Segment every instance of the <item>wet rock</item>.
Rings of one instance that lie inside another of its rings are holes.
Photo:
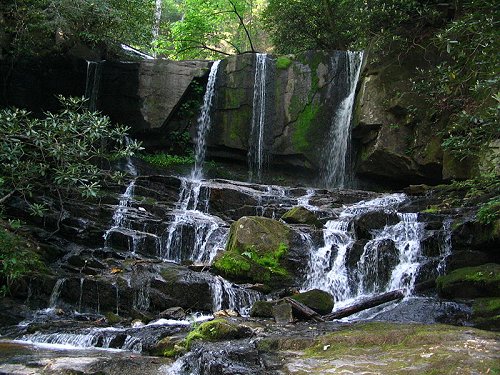
[[[455,270],[444,276],[439,277],[436,282],[439,295],[446,298],[468,298],[491,297],[500,297],[500,265],[491,263],[476,267],[468,267]]]
[[[383,229],[385,226],[397,224],[400,220],[396,213],[387,213],[381,210],[382,211],[372,211],[361,215],[357,217],[353,223],[355,233],[357,239],[371,239],[373,231]]]
[[[186,350],[183,345],[184,336],[169,336],[163,338],[157,343],[150,348],[149,354],[157,356],[169,357],[173,357],[180,354]]]
[[[172,307],[161,312],[158,316],[158,318],[163,319],[170,319],[181,320],[185,319],[187,315],[183,308],[179,307]]]
[[[275,320],[277,324],[286,324],[293,323],[294,321],[292,307],[289,303],[282,301],[272,306],[272,315]]]
[[[295,300],[305,305],[321,315],[325,315],[329,313],[333,310],[334,304],[334,300],[332,296],[327,292],[317,289],[312,290],[295,295],[291,296]]]
[[[318,227],[322,226],[314,213],[306,208],[301,206],[296,206],[291,209],[284,214],[281,219],[287,223],[292,224],[303,224],[310,225]]]
[[[497,228],[498,224],[494,223],[487,225],[480,223],[472,218],[468,218],[454,225],[452,229],[452,245],[455,250],[478,250],[484,252],[490,252],[495,253],[500,247],[500,232]]]
[[[215,318],[227,318],[236,317],[240,316],[238,312],[234,310],[230,309],[224,309],[214,312],[213,314]]]
[[[450,271],[466,267],[474,267],[482,265],[488,263],[495,262],[495,260],[498,260],[495,254],[480,252],[482,251],[470,251],[464,250],[462,251],[453,251],[451,255],[447,259],[447,267]]]
[[[250,312],[250,316],[252,317],[256,317],[269,318],[273,317],[273,306],[277,303],[274,301],[258,301],[253,304],[253,305]]]

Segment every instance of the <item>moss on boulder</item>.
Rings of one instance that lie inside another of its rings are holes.
[[[475,267],[469,267],[457,269],[447,275],[439,277],[436,282],[439,295],[446,298],[469,298],[492,297],[500,297],[500,265],[494,263],[490,263]]]
[[[331,312],[334,306],[334,300],[332,296],[328,293],[324,291],[318,289],[314,289],[309,291],[292,296],[291,298],[305,305],[320,314],[323,315],[327,314]]]
[[[201,324],[192,330],[185,338],[185,347],[189,349],[193,341],[200,340],[216,341],[223,340],[239,339],[251,336],[253,331],[248,327],[242,325],[238,325],[225,319],[216,319]]]
[[[290,244],[290,229],[284,224],[275,220],[261,217],[243,217],[231,225],[228,244],[225,253],[214,262],[214,268],[221,274],[234,281],[261,283],[268,286],[272,285],[276,286],[286,284],[290,281],[290,276],[285,264],[284,259]]]
[[[476,300],[472,306],[473,310],[472,320],[476,326],[483,329],[500,330],[500,297],[493,298],[481,298]]]
[[[294,224],[303,224],[312,225],[318,227],[322,226],[314,213],[306,208],[301,206],[296,206],[291,209],[284,214],[281,219],[287,223]]]

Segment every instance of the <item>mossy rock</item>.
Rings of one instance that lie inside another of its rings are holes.
[[[160,340],[149,352],[149,354],[157,356],[171,357],[175,357],[179,355],[184,353],[186,350],[184,346],[184,342],[182,337],[176,336],[169,336]]]
[[[238,325],[225,319],[216,319],[201,324],[195,328],[186,336],[185,343],[185,347],[189,349],[193,341],[199,340],[216,341],[238,339],[252,336],[252,330],[248,327],[242,325]]]
[[[330,313],[333,309],[334,305],[334,300],[332,296],[327,292],[318,289],[314,289],[309,291],[292,296],[291,298],[305,305],[320,314],[323,315]]]
[[[457,269],[444,276],[440,276],[436,281],[439,295],[446,298],[470,298],[493,297],[500,297],[500,265],[494,263],[490,263],[475,267],[469,267]]]
[[[473,311],[472,320],[476,326],[483,329],[487,329],[499,331],[500,329],[500,297],[494,298],[482,298],[475,300],[473,306],[472,305]]]
[[[290,243],[290,229],[284,224],[276,220],[260,217],[243,217],[231,225],[228,244],[225,251],[214,263],[215,270],[220,274],[236,282],[250,282],[263,284],[267,287],[275,287],[287,285],[291,282],[291,277],[287,269],[285,260]]]
[[[310,225],[318,227],[318,228],[322,226],[314,213],[306,208],[301,206],[296,206],[291,209],[284,214],[281,219],[287,223],[292,224],[303,224]]]
[[[258,301],[253,304],[250,312],[250,316],[253,317],[269,318],[273,317],[273,306],[277,303],[274,301]]]

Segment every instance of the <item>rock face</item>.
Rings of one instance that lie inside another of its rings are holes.
[[[294,224],[303,224],[312,225],[317,227],[321,227],[321,224],[314,213],[306,208],[301,206],[297,206],[289,210],[280,218],[287,223]]]
[[[500,297],[500,267],[498,264],[491,263],[476,267],[469,267],[455,270],[444,276],[437,278],[437,286],[439,294],[444,297],[451,298],[469,298],[492,297]]]
[[[317,51],[304,53],[296,56],[280,57],[268,56],[266,61],[266,99],[263,136],[264,152],[268,155],[271,164],[318,172],[322,163],[322,155],[319,151],[323,147],[330,129],[334,110],[346,94],[342,76],[346,72],[347,52],[336,52],[330,53]],[[252,124],[256,57],[250,54],[226,58],[221,64],[221,70],[217,86],[217,103],[214,112],[214,125],[209,141],[212,155],[222,157],[232,156],[245,159],[251,143]]]
[[[420,50],[412,52],[403,59],[391,55],[381,61],[377,61],[378,56],[367,56],[367,64],[363,72],[358,97],[353,132],[357,153],[356,176],[363,180],[371,180],[386,186],[406,186],[412,183],[433,183],[454,178],[461,179],[470,177],[475,170],[471,163],[459,162],[441,148],[442,141],[438,133],[446,124],[447,119],[434,119],[426,109],[428,105],[411,91],[411,78],[415,77],[415,68],[426,68],[430,62],[426,62],[428,55],[424,59]]]

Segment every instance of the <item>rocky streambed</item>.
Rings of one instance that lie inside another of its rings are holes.
[[[495,227],[478,224],[473,208],[431,210],[443,197],[419,191],[388,194],[351,190],[331,191],[301,187],[288,187],[221,180],[194,180],[172,176],[152,175],[138,177],[121,186],[112,186],[96,200],[66,202],[61,213],[58,202],[47,196],[42,198],[51,209],[42,220],[30,216],[23,200],[12,200],[7,209],[9,216],[24,219],[33,239],[33,249],[45,263],[45,269],[13,286],[12,297],[1,299],[0,373],[101,373],[230,374],[381,373],[498,373],[498,334],[475,329],[469,326],[498,330],[499,271],[497,262],[498,236]],[[386,303],[340,321],[316,323],[293,314],[280,319],[272,309],[268,319],[250,309],[257,301],[278,300],[317,288],[331,295],[335,310],[391,290],[400,289],[405,299]],[[222,316],[235,331],[208,325],[207,334],[196,330],[215,315]],[[416,291],[414,286],[428,284],[428,290]]]

